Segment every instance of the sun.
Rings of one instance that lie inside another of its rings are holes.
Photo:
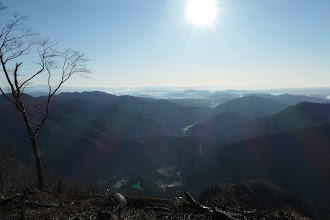
[[[214,23],[215,25],[218,10],[217,9],[217,4],[216,0],[190,0],[188,1],[187,12],[187,17],[190,22],[196,26],[212,26]]]

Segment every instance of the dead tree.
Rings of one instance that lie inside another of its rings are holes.
[[[56,48],[58,44],[48,39],[40,39],[36,33],[31,29],[25,27],[24,22],[27,17],[16,14],[2,13],[0,16],[6,18],[0,21],[7,20],[5,24],[0,23],[0,91],[7,100],[12,103],[20,114],[22,118],[31,143],[34,157],[37,174],[38,188],[43,190],[44,186],[43,174],[40,153],[37,141],[38,133],[48,118],[51,99],[56,93],[62,85],[74,75],[88,76],[91,72],[86,66],[87,59],[83,53],[70,49],[61,51]],[[44,105],[36,104],[32,107],[43,109],[39,112],[38,117],[32,116],[26,106],[22,97],[25,88],[38,82],[38,85],[43,78],[45,80],[44,84],[48,90],[48,95]],[[0,8],[4,11],[5,7],[0,3]],[[38,60],[36,65],[34,60]],[[25,71],[24,67],[29,67]]]

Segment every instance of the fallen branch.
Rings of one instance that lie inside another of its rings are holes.
[[[164,211],[170,212],[172,210],[170,208],[162,207],[147,207],[143,209],[149,210]]]
[[[189,203],[190,207],[197,210],[198,212],[202,212],[203,213],[208,212],[213,215],[214,220],[215,219],[228,220],[238,220],[232,216],[224,211],[218,209],[214,207],[210,208],[203,205],[197,201],[191,196],[189,192],[186,191],[184,194],[185,194],[186,198]]]
[[[54,208],[59,206],[59,204],[53,204],[43,203],[35,202],[25,201],[25,205],[30,208]]]

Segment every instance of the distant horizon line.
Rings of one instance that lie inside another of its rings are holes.
[[[169,88],[203,88],[224,89],[228,90],[233,89],[249,89],[253,90],[266,89],[266,90],[273,89],[330,89],[330,85],[328,86],[296,86],[298,87],[291,86],[287,86],[259,87],[254,87],[234,86],[69,86],[71,85],[65,86],[65,85],[60,88],[119,88]],[[34,86],[27,87],[25,88],[41,87],[45,87],[42,85],[38,85]]]

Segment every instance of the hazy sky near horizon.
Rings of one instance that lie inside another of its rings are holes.
[[[44,0],[3,0],[9,9],[29,17],[28,24],[42,35],[61,42],[61,46],[82,51],[92,60],[89,64],[94,73],[90,80],[75,78],[66,84],[73,86],[208,86],[243,87],[303,87],[330,86],[330,0],[215,0],[217,14],[211,24],[199,25],[189,20],[188,0]]]

